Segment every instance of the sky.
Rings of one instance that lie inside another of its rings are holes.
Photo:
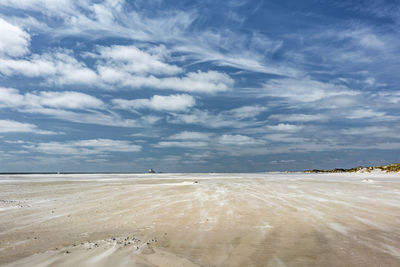
[[[323,1],[319,0],[231,0],[221,1],[113,0],[79,1],[57,0],[0,0],[0,172],[143,172],[150,168],[163,172],[257,172],[379,165],[400,162],[400,0]]]

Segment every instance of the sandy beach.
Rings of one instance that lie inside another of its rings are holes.
[[[102,174],[0,175],[0,266],[6,266],[400,266],[400,174],[344,174],[262,173],[258,174]]]

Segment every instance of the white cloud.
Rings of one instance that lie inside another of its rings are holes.
[[[145,117],[144,120],[139,120],[125,119],[121,118],[118,114],[107,111],[87,110],[78,112],[66,110],[50,108],[28,108],[19,110],[17,111],[28,113],[33,113],[42,114],[51,117],[63,120],[77,123],[90,124],[121,127],[142,127],[148,125]]]
[[[145,116],[141,116],[140,118],[141,122],[139,122],[143,124],[143,126],[145,126],[152,125],[156,123],[162,119],[162,118],[157,116],[151,115],[147,115]]]
[[[388,138],[396,138],[396,139],[400,138],[399,131],[398,127],[373,126],[367,126],[369,127],[351,128],[345,129],[341,131],[343,134],[350,135],[369,137]]]
[[[190,58],[197,62],[211,62],[216,65],[233,67],[246,70],[290,76],[298,75],[299,71],[292,67],[278,64],[268,64],[265,57],[276,52],[283,44],[283,40],[273,40],[262,34],[255,32],[248,35],[238,34],[229,30],[192,32],[192,23],[200,16],[196,10],[156,12],[150,17],[140,13],[137,9],[132,10],[124,1],[106,1],[99,3],[92,3],[88,1],[73,2],[64,0],[56,1],[36,0],[18,1],[3,0],[0,4],[4,6],[39,12],[50,18],[56,18],[58,23],[49,26],[48,32],[55,36],[85,36],[89,38],[120,37],[126,39],[156,43],[167,43],[173,51]],[[41,31],[41,27],[36,27],[36,31]]]
[[[151,122],[151,118],[145,117],[140,121],[127,119],[123,119],[117,114],[107,110],[105,104],[99,99],[83,93],[70,91],[62,92],[43,91],[39,92],[22,94],[16,89],[10,88],[0,88],[0,108],[10,108],[25,113],[36,113],[72,122],[125,127],[141,127]],[[80,112],[70,111],[72,110],[80,110]]]
[[[117,99],[113,99],[112,101],[116,108],[131,110],[142,109],[151,109],[159,111],[183,111],[188,109],[194,106],[196,102],[193,96],[185,94],[177,94],[175,95],[163,96],[159,95],[155,95],[148,99],[137,99],[133,100]]]
[[[98,75],[103,82],[110,84],[120,84],[125,85],[129,79],[134,79],[134,77],[130,74],[129,73],[112,66],[97,66]]]
[[[375,118],[380,118],[385,116],[387,114],[384,112],[380,112],[370,109],[357,109],[347,113],[346,118],[351,119],[356,119]]]
[[[50,83],[59,85],[68,84],[85,84],[92,85],[97,82],[97,75],[94,71],[90,69],[84,64],[69,54],[64,52],[56,52],[54,53],[48,53],[41,55],[34,54],[28,59],[0,59],[0,73],[7,76],[17,75],[21,75],[29,77],[41,77],[45,79]]]
[[[158,84],[154,84],[154,87],[162,89],[169,89],[168,88],[180,91],[194,92],[207,93],[214,93],[226,91],[232,88],[235,81],[226,74],[212,70],[205,72],[200,71],[187,73],[184,77],[180,78],[176,77],[172,77],[160,79]]]
[[[270,125],[266,126],[266,129],[274,131],[295,132],[302,130],[305,127],[300,125],[296,125],[290,124],[281,123],[277,125]]]
[[[30,39],[30,35],[26,32],[17,26],[13,25],[1,18],[0,19],[0,56],[21,56],[28,53],[29,49]]]
[[[165,58],[164,53],[158,53],[166,48],[154,49],[152,54],[141,50],[134,46],[127,46],[113,45],[115,46],[105,47],[103,46],[98,48],[99,52],[99,55],[94,55],[95,58],[103,59],[105,61],[99,63],[98,67],[103,76],[106,80],[111,81],[110,76],[107,76],[107,71],[115,70],[144,75],[145,74],[154,74],[158,75],[162,74],[167,75],[173,75],[182,72],[181,68],[175,65],[171,65],[164,62]]]
[[[283,43],[283,40],[272,40],[266,36],[256,32],[254,32],[248,35],[240,34],[225,29],[218,31],[204,31],[188,37],[182,42],[175,45],[173,49],[186,55],[197,62],[211,62],[220,66],[227,66],[249,71],[279,75],[291,77],[298,76],[303,72],[287,64],[282,64],[278,63],[272,64],[265,59],[279,50]]]
[[[63,1],[29,1],[2,1],[0,5],[29,10],[35,10],[53,18],[57,18],[58,22],[48,26],[45,33],[57,37],[64,35],[80,36],[87,35],[94,38],[115,36],[155,43],[165,43],[168,47],[168,51],[163,45],[156,47],[149,47],[148,43],[140,49],[135,46],[114,45],[109,47],[99,46],[96,53],[82,53],[97,58],[94,69],[89,68],[82,62],[77,60],[70,52],[61,50],[40,55],[33,54],[23,59],[1,59],[0,64],[0,73],[7,76],[18,75],[44,78],[48,83],[57,85],[74,84],[81,84],[112,89],[116,86],[138,88],[147,87],[157,89],[170,89],[178,91],[206,93],[212,94],[230,90],[234,84],[234,80],[227,74],[216,71],[200,71],[186,73],[177,65],[166,63],[170,58],[168,53],[176,53],[179,49],[175,48],[175,43],[189,42],[201,46],[202,37],[198,36],[192,40],[193,33],[185,32],[196,16],[190,12],[166,12],[152,18],[145,17],[135,11],[124,8],[125,4],[121,2],[109,1],[94,4],[86,1],[75,2]],[[172,76],[180,73],[184,74],[174,77],[157,77],[161,75]],[[204,59],[207,52],[199,54],[199,58]],[[243,54],[241,59],[246,61],[249,55]],[[21,23],[29,24],[28,20],[20,20]],[[41,26],[34,29],[40,33]],[[219,49],[212,48],[214,54]],[[215,61],[211,57],[206,61]],[[37,21],[31,25],[38,25]],[[231,57],[227,56],[225,61]]]
[[[138,88],[147,87],[155,89],[170,89],[178,91],[204,93],[212,94],[225,91],[230,90],[234,83],[234,80],[224,73],[213,71],[201,72],[203,71],[190,72],[181,77],[166,77],[160,78],[152,75],[148,76],[143,76],[129,73],[114,67],[107,66],[99,68],[99,77],[106,83],[127,87]]]
[[[8,108],[8,107],[12,108],[16,108],[21,106],[25,104],[24,96],[20,94],[18,90],[17,89],[0,87],[0,107],[4,108],[4,107]]]
[[[219,139],[219,143],[225,145],[241,146],[250,145],[258,145],[265,144],[265,141],[261,140],[258,140],[248,136],[241,135],[237,135],[223,134]]]
[[[278,133],[276,134],[270,134],[264,135],[264,139],[275,142],[292,143],[299,145],[299,147],[303,146],[308,140],[308,139],[301,137],[293,136],[289,134],[285,133]]]
[[[167,138],[169,139],[176,140],[209,140],[212,135],[211,133],[197,132],[188,131],[184,131],[177,134],[171,136]]]
[[[54,91],[43,91],[32,93],[20,94],[18,90],[13,88],[4,88],[0,87],[0,107],[32,109],[48,108],[67,109],[92,109],[90,108],[100,109],[104,108],[104,103],[100,99],[83,93],[71,91],[56,92]]]
[[[26,141],[20,140],[15,140],[17,141],[13,140],[6,140],[3,142],[11,144],[24,144],[25,142]]]
[[[318,102],[316,102],[314,108],[322,107],[326,109],[331,109],[335,111],[342,110],[352,109],[353,108],[360,105],[361,101],[367,97],[367,94],[364,94],[360,92],[356,95],[343,95],[333,96],[323,99]],[[331,113],[332,116],[335,113]]]
[[[329,116],[322,114],[273,114],[268,117],[269,119],[274,120],[290,122],[304,122],[321,121],[325,121],[329,119]]]
[[[167,121],[172,123],[201,125],[195,129],[210,128],[235,128],[222,137],[208,133],[184,131],[165,138],[159,147],[207,147],[204,143],[212,144],[215,150],[256,150],[255,146],[250,148],[232,145],[232,142],[251,144],[254,140],[262,145],[266,140],[282,143],[269,152],[260,144],[259,153],[268,153],[301,149],[333,149],[337,143],[349,141],[339,139],[343,135],[349,139],[355,139],[363,130],[337,128],[345,119],[357,119],[358,125],[364,125],[366,121],[388,119],[389,115],[397,113],[400,95],[371,93],[382,89],[395,90],[395,79],[390,78],[382,85],[394,73],[386,71],[397,64],[394,56],[398,50],[398,38],[388,36],[393,32],[388,28],[372,28],[368,29],[347,27],[345,31],[335,29],[328,38],[323,40],[301,35],[280,36],[285,40],[273,39],[256,32],[241,33],[224,28],[206,30],[197,22],[201,11],[174,11],[163,9],[150,13],[143,12],[138,1],[130,3],[120,0],[89,1],[45,0],[0,0],[0,6],[5,10],[11,9],[12,18],[3,14],[12,30],[10,35],[0,36],[0,42],[14,40],[5,51],[0,49],[0,73],[6,76],[19,75],[40,79],[22,79],[16,83],[45,81],[47,85],[72,85],[76,84],[111,89],[105,99],[117,98],[111,90],[144,89],[151,90],[153,97],[146,99],[114,99],[114,107],[135,111],[127,116],[138,116],[138,109],[151,109],[145,114],[155,114],[154,110],[167,111]],[[83,93],[69,92],[34,91],[29,93],[0,89],[0,107],[73,122],[128,127],[139,127],[154,124],[163,119],[162,114],[142,116],[133,120],[123,118],[100,99]],[[260,74],[250,77],[247,71],[273,74],[291,78],[269,80],[263,88],[255,88],[257,95],[274,97],[279,100],[268,98],[268,109],[261,104],[245,106],[229,110],[221,103],[232,99],[213,98],[208,110],[194,109],[199,93],[214,94],[231,90],[228,97],[238,97],[234,79],[240,80],[240,85],[257,84]],[[38,38],[52,38],[50,43],[43,45],[35,41],[35,51],[49,51],[42,54],[28,54],[30,38],[29,33]],[[395,135],[385,130],[383,134],[375,128],[365,128],[365,134],[390,137]],[[46,45],[69,47],[72,40],[79,40],[73,46],[74,51],[47,49]],[[119,42],[123,38],[122,42],[136,45],[91,46],[102,41]],[[219,67],[217,71],[208,71],[213,66],[227,66],[246,71],[235,71],[229,68],[225,74]],[[162,96],[159,90],[178,91],[183,95]],[[286,42],[297,44],[296,53],[289,50]],[[318,142],[313,143],[306,139],[310,136],[319,136]],[[326,81],[337,76],[346,78],[337,82]],[[308,33],[321,32],[319,27],[314,25]],[[362,69],[366,72],[360,80],[357,71]],[[20,77],[6,77],[11,84]],[[288,113],[270,115],[267,121],[263,121],[264,117],[277,112]],[[311,77],[306,77],[302,70],[309,71]],[[256,139],[267,133],[263,142]],[[197,71],[196,67],[200,62],[202,71]],[[308,123],[307,128],[295,124]],[[339,41],[341,46],[329,45]],[[78,150],[88,147],[74,146]],[[318,127],[312,126],[312,122],[317,122]],[[315,79],[320,76],[325,82]],[[196,94],[196,98],[185,94]],[[326,125],[331,118],[333,124]],[[361,91],[351,90],[352,86]]]
[[[192,148],[198,148],[207,147],[208,145],[208,143],[203,141],[162,141],[153,146],[160,148],[173,147]]]
[[[244,106],[230,110],[229,113],[233,115],[235,117],[239,119],[251,118],[255,118],[257,116],[261,113],[267,110],[267,109],[268,108],[256,105],[254,106]]]
[[[47,83],[57,85],[80,84],[92,86],[97,86],[107,89],[112,89],[116,86],[121,87],[141,88],[146,87],[157,89],[170,89],[178,91],[202,93],[213,94],[230,90],[234,84],[234,80],[228,75],[224,73],[210,70],[205,72],[201,71],[184,73],[186,74],[179,76],[158,77],[153,75],[162,74],[166,74],[170,75],[182,72],[180,68],[165,63],[156,58],[157,56],[148,54],[130,46],[127,48],[122,46],[117,48],[106,48],[110,50],[105,54],[110,54],[111,60],[98,65],[96,70],[91,69],[82,62],[77,60],[68,50],[62,50],[51,53],[46,53],[41,55],[35,54],[26,59],[18,59],[0,58],[0,73],[6,76],[20,75],[30,77],[39,77],[45,79]],[[122,50],[129,50],[133,55],[135,50],[138,58],[145,57],[140,60],[135,58],[124,61],[119,53]]]
[[[340,95],[351,96],[358,95],[360,92],[353,91],[342,85],[338,85],[334,84],[321,82],[307,78],[303,79],[276,79],[270,80],[264,84],[262,94],[269,96],[277,97],[281,98],[285,98],[294,102],[312,102],[320,100],[326,98],[334,96],[342,96]]]
[[[180,10],[159,12],[153,13],[151,17],[141,13],[139,8],[133,9],[123,1],[106,1],[95,3],[88,1],[72,1],[62,0],[58,1],[40,0],[15,1],[3,0],[1,5],[19,9],[39,12],[50,18],[57,19],[57,23],[50,25],[48,31],[54,36],[85,36],[89,38],[121,37],[125,39],[155,43],[166,43],[173,51],[190,58],[197,62],[211,62],[217,65],[233,67],[252,71],[292,76],[300,72],[292,67],[268,63],[265,59],[266,55],[271,55],[281,48],[283,40],[273,40],[262,34],[255,32],[246,35],[236,33],[227,29],[210,31],[192,32],[192,24],[199,16],[198,10],[193,9],[184,11]],[[40,26],[35,29],[41,31]]]
[[[72,13],[73,5],[71,1],[65,0],[2,0],[0,3],[1,5],[16,8],[20,8],[30,10],[34,10],[52,16],[61,14]]]
[[[384,42],[377,37],[376,35],[372,34],[363,34],[365,35],[361,36],[359,41],[362,46],[369,48],[379,49],[383,49],[385,46]]]
[[[37,94],[26,93],[25,100],[28,105],[34,105],[38,104],[42,106],[47,107],[67,109],[84,109],[93,108],[100,109],[104,107],[104,103],[99,99],[89,95],[83,93],[70,91],[58,92],[46,91],[42,91]]]
[[[63,142],[53,142],[41,143],[29,145],[25,145],[24,147],[32,151],[48,154],[55,154],[80,155],[90,155],[107,154],[110,152],[139,152],[142,148],[141,146],[133,144],[129,141],[123,140],[99,139],[91,139],[89,140],[79,140]]]
[[[28,123],[23,123],[11,120],[0,120],[0,132],[3,133],[31,133],[47,135],[56,134],[60,134],[52,131],[41,130],[35,125]]]
[[[276,134],[275,133],[283,134],[296,133],[301,132],[303,129],[308,130],[302,125],[297,125],[285,123],[280,123],[276,125],[265,125],[257,127],[255,127],[240,129],[240,133],[249,134],[257,134],[255,135],[270,133]]]
[[[374,94],[374,98],[379,98],[379,101],[384,103],[387,104],[399,104],[400,102],[400,92],[398,91],[390,92],[385,91],[381,92],[378,92],[375,96]]]
[[[49,76],[55,75],[56,69],[52,61],[48,60],[37,55],[33,55],[29,60],[15,59],[0,59],[0,72],[4,75],[8,76],[17,75],[23,75],[28,77],[32,77]]]
[[[271,164],[286,164],[296,162],[296,160],[274,160],[269,162]]]
[[[107,159],[101,158],[97,158],[95,159],[85,159],[86,162],[93,163],[105,163],[110,161]]]
[[[182,114],[172,114],[173,117],[169,118],[170,122],[178,124],[194,124],[201,125],[208,128],[222,128],[224,127],[241,128],[258,125],[262,123],[257,121],[255,117],[266,109],[266,108],[258,106],[245,106],[229,110],[226,110],[216,114],[206,111],[195,109],[190,113]]]
[[[204,111],[196,109],[192,113],[184,114],[172,114],[173,117],[168,120],[172,123],[179,124],[194,124],[201,125],[208,128],[218,128],[227,127],[240,128],[245,127],[249,123],[238,120],[232,116],[221,113],[217,114],[213,114],[207,111]]]
[[[70,144],[77,147],[91,147],[95,148],[100,151],[121,152],[136,152],[141,150],[141,147],[137,145],[132,144],[130,141],[122,140],[100,139],[92,139],[90,140],[84,140],[74,141],[70,143],[68,144]]]
[[[13,8],[17,8],[23,11],[35,11],[47,18],[54,20],[58,23],[49,23],[46,33],[48,33],[55,37],[76,36],[85,37],[93,39],[112,37],[116,37],[133,40],[156,43],[165,42],[169,40],[184,41],[184,33],[186,30],[197,17],[194,12],[186,11],[169,11],[152,13],[151,17],[141,14],[139,9],[129,6],[134,3],[127,3],[122,0],[109,0],[93,3],[93,1],[43,0],[18,0],[14,1],[10,0],[1,0],[0,5]],[[42,29],[38,27],[34,29],[40,32]]]
[[[339,35],[336,31],[336,33],[332,32],[333,37],[335,37],[341,39],[349,39],[363,48],[380,50],[385,48],[385,44],[384,40],[374,33],[371,28],[367,27],[362,27],[358,26],[358,27],[350,29],[347,30],[339,33]]]

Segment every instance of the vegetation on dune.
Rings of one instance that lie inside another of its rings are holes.
[[[400,172],[400,163],[394,163],[396,164],[392,164],[384,166],[378,166],[374,168],[376,168],[380,169],[384,171],[391,172]]]
[[[365,167],[361,166],[349,169],[337,168],[329,170],[323,169],[317,169],[307,170],[304,172],[311,173],[340,173],[344,172],[346,173],[359,172],[361,171],[366,172],[370,172],[374,170],[380,170],[386,172],[400,172],[400,163],[395,163],[393,164],[381,166],[373,166]]]

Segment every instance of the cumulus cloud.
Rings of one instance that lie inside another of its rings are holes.
[[[92,69],[69,52],[63,50],[41,54],[33,54],[23,59],[0,59],[0,73],[6,76],[20,75],[30,77],[40,77],[46,80],[51,85],[81,84],[106,88],[125,87],[138,88],[147,87],[155,89],[169,89],[179,91],[213,94],[230,90],[234,84],[234,80],[227,74],[213,70],[205,71],[184,72],[183,68],[167,62],[170,58],[168,54],[178,52],[173,43],[178,40],[183,41],[187,40],[199,44],[198,40],[193,40],[184,36],[185,29],[189,26],[194,19],[193,14],[189,12],[171,12],[151,19],[143,16],[135,11],[123,7],[127,4],[122,1],[106,1],[101,3],[58,1],[28,1],[2,1],[0,5],[31,11],[35,10],[57,20],[53,35],[68,35],[79,36],[86,33],[90,35],[102,32],[96,36],[115,36],[153,42],[159,41],[167,36],[175,41],[168,43],[168,49],[163,45],[155,46],[143,45],[141,49],[132,45],[126,45],[98,46],[96,51],[89,53],[82,51],[83,55],[87,55],[97,60]],[[10,39],[26,40],[26,42],[19,41],[23,46],[13,45],[17,52],[7,49],[12,55],[19,55],[29,52],[26,48],[29,43],[29,35],[15,26],[14,32],[16,37],[6,37]],[[48,26],[47,33],[51,32],[51,25]],[[25,20],[19,20],[23,23],[30,24]],[[40,27],[35,30],[41,32]],[[12,25],[2,23],[6,26]],[[9,43],[8,47],[14,43]],[[199,56],[204,58],[204,54]],[[2,36],[10,36],[6,34]]]
[[[274,54],[283,44],[283,40],[274,40],[257,32],[253,32],[248,35],[240,34],[229,30],[192,32],[191,27],[199,15],[197,9],[159,12],[153,13],[150,18],[136,9],[132,9],[129,3],[122,1],[106,1],[94,3],[87,1],[72,2],[63,0],[59,1],[32,0],[22,1],[15,1],[5,0],[0,3],[1,5],[26,10],[39,12],[57,21],[54,25],[49,25],[50,31],[54,36],[85,36],[91,38],[117,37],[144,42],[158,43],[162,42],[168,44],[174,52],[185,55],[197,62],[210,62],[215,65],[232,67],[245,70],[289,76],[297,75],[300,71],[285,64],[268,64],[265,60],[266,55]],[[38,27],[38,31],[42,30]]]
[[[379,36],[373,32],[371,28],[357,26],[347,30],[339,33],[340,34],[333,32],[327,32],[326,34],[336,38],[350,40],[356,44],[364,48],[371,49],[380,50],[385,48],[385,41]]]
[[[345,129],[341,131],[342,133],[347,135],[362,136],[372,137],[385,138],[394,138],[399,139],[400,137],[399,133],[400,129],[397,128],[399,127],[376,126],[367,126],[369,127],[349,128]]]
[[[263,136],[263,138],[273,142],[292,143],[299,145],[299,147],[301,147],[306,143],[310,141],[306,138],[299,136],[292,136],[291,134],[285,133],[275,133],[273,134],[268,134]]]
[[[103,47],[101,51],[103,51],[102,57],[106,59],[105,61],[96,65],[96,69],[91,69],[84,63],[78,60],[68,51],[61,50],[51,53],[47,53],[40,55],[35,53],[26,59],[20,59],[0,58],[0,73],[6,76],[16,76],[20,75],[30,77],[40,77],[47,81],[48,84],[55,85],[83,84],[83,85],[100,87],[104,89],[115,89],[115,87],[120,87],[141,88],[145,87],[155,89],[169,89],[179,91],[201,93],[213,94],[230,90],[234,84],[234,80],[227,74],[220,72],[211,70],[204,72],[203,71],[189,72],[179,76],[170,76],[184,71],[180,68],[163,62],[154,55],[146,53],[132,46],[126,47],[120,46],[118,47]],[[136,57],[123,59],[120,51],[136,55]],[[156,75],[164,75],[162,78]]]
[[[269,119],[274,120],[290,122],[306,122],[321,121],[325,121],[329,119],[329,118],[330,117],[325,114],[273,114],[268,117]]]
[[[223,111],[215,114],[206,110],[205,111],[196,109],[189,113],[175,114],[173,113],[171,118],[169,118],[169,121],[176,124],[194,124],[201,125],[208,128],[221,128],[225,127],[238,128],[245,128],[251,126],[260,125],[260,122],[257,121],[255,117],[266,109],[266,108],[258,106],[244,106],[237,108]]]
[[[132,45],[128,46],[115,45],[108,47],[102,46],[98,47],[99,55],[92,54],[96,58],[101,60],[98,63],[98,67],[104,78],[110,80],[110,78],[106,76],[107,67],[110,69],[115,69],[129,73],[143,74],[168,75],[173,75],[182,72],[181,68],[175,65],[171,65],[164,62],[166,60],[165,55],[165,47],[157,49],[153,49],[149,52],[143,51]],[[113,65],[113,68],[108,67]]]
[[[380,118],[385,116],[386,115],[385,112],[381,112],[370,109],[356,109],[354,110],[349,112],[346,116],[348,119],[356,119],[373,118]]]
[[[58,85],[69,84],[86,84],[88,85],[95,84],[97,80],[97,74],[83,63],[78,61],[76,58],[69,54],[61,51],[62,52],[46,53],[42,55],[33,54],[29,59],[0,59],[0,73],[7,76],[17,75],[21,75],[29,77],[39,77],[43,78],[49,83]]]
[[[296,125],[290,124],[281,123],[277,125],[270,125],[266,126],[266,129],[274,131],[295,132],[302,130],[305,127],[300,125]]]
[[[88,155],[107,154],[111,152],[123,152],[127,153],[140,151],[142,148],[141,146],[133,144],[129,141],[125,140],[99,139],[90,139],[88,140],[78,140],[62,142],[45,142],[36,144],[32,144],[23,146],[25,148],[29,150],[46,154],[75,155]]]
[[[172,77],[161,79],[159,84],[153,84],[157,88],[164,89],[162,88],[168,89],[168,88],[180,91],[210,93],[222,92],[231,89],[235,81],[226,74],[216,71],[210,71],[212,70],[205,72],[200,71],[187,73],[184,77]]]
[[[223,134],[219,139],[219,143],[223,145],[243,146],[246,145],[260,145],[265,144],[265,141],[263,140],[258,140],[254,138],[247,136],[243,135],[239,135]]]
[[[173,147],[192,148],[203,148],[208,146],[208,143],[203,141],[160,141],[162,142],[158,142],[154,147],[161,148]]]
[[[95,108],[100,109],[104,107],[104,103],[99,99],[90,95],[78,92],[68,91],[61,92],[47,91],[40,91],[37,95],[29,93],[25,95],[27,102],[34,102],[38,103],[43,106],[46,106],[55,108],[76,109],[80,109]]]
[[[123,87],[141,88],[146,87],[154,89],[169,89],[179,91],[212,94],[227,91],[231,89],[235,81],[226,74],[216,71],[211,71],[204,72],[200,71],[187,73],[183,76],[177,77],[157,77],[153,75],[147,76],[132,74],[122,70],[108,66],[99,68],[99,77],[106,83],[117,85]]]
[[[6,108],[27,109],[25,110],[47,108],[68,109],[92,109],[90,108],[100,109],[104,107],[104,103],[99,99],[90,95],[78,92],[70,91],[57,92],[53,91],[42,91],[31,93],[21,94],[18,89],[10,88],[0,88],[0,107]]]
[[[264,84],[263,90],[261,94],[274,97],[285,98],[291,101],[296,102],[312,102],[331,97],[336,96],[342,96],[340,95],[351,96],[358,95],[359,92],[351,90],[343,85],[339,85],[328,83],[318,81],[307,78],[303,79],[274,79],[270,80]]]
[[[23,123],[12,120],[0,120],[0,132],[3,133],[30,133],[47,135],[58,134],[60,134],[56,132],[43,130],[39,129],[36,125],[28,123]]]
[[[21,56],[28,53],[29,49],[30,39],[30,35],[19,27],[15,25],[11,24],[4,19],[0,18],[0,56]]]
[[[117,99],[112,100],[114,107],[121,109],[133,110],[140,109],[151,109],[159,111],[183,111],[188,109],[194,106],[196,102],[193,96],[185,94],[177,94],[175,95],[163,96],[159,95],[155,95],[149,99],[137,99],[133,100]]]
[[[177,140],[209,140],[212,135],[211,133],[199,132],[188,131],[185,131],[178,133],[168,137],[168,139]]]
[[[105,105],[100,99],[83,93],[70,91],[60,92],[44,91],[21,94],[18,89],[8,88],[0,88],[0,108],[8,108],[25,113],[36,113],[72,122],[125,127],[140,127],[148,124],[146,116],[140,121],[127,119],[123,119],[117,114],[107,110]]]
[[[256,105],[254,106],[244,106],[230,110],[228,113],[235,117],[239,119],[251,118],[255,118],[257,116],[261,113],[267,110],[267,107],[265,107]]]
[[[262,134],[271,133],[274,135],[278,133],[279,134],[287,134],[298,133],[307,128],[303,125],[298,125],[286,123],[280,123],[276,125],[264,125],[256,127],[241,129],[240,128],[240,133],[251,134],[258,134],[256,135]]]
[[[172,114],[172,118],[169,118],[169,122],[177,124],[194,124],[201,125],[205,127],[211,128],[232,127],[239,128],[243,126],[243,124],[237,121],[227,117],[221,114],[213,114],[207,111],[196,110],[191,113],[179,114]]]
[[[375,97],[373,98],[378,98],[379,100],[387,105],[388,104],[394,104],[396,105],[400,103],[400,92],[396,91],[392,92],[382,91],[383,92],[379,92],[373,96]]]

